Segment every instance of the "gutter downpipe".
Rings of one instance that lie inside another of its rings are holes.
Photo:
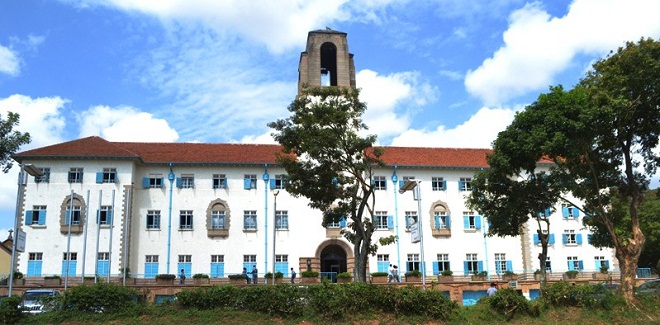
[[[113,188],[111,198],[111,208],[110,225],[109,232],[110,230],[109,239],[108,260],[108,264],[107,283],[110,283],[111,268],[112,262],[112,253],[113,235],[114,229],[115,207],[115,191]],[[99,228],[100,226],[100,221],[99,223]]]
[[[484,216],[483,225],[483,229],[484,233],[483,235],[484,239],[485,255],[485,271],[487,271],[487,280],[490,281],[491,279],[491,275],[488,269],[489,265],[488,258],[487,237],[487,225],[488,225],[485,219],[486,219]]]
[[[398,177],[396,172],[398,167],[394,164],[394,171],[392,175],[391,179],[393,183],[394,196],[395,210],[395,231],[397,238],[396,242],[397,252],[397,265],[400,269],[401,266],[400,261],[400,253],[399,226],[398,197],[397,199],[398,191]],[[399,276],[399,282],[401,279],[399,274]]]
[[[71,261],[70,250],[71,232],[71,228],[73,221],[74,214],[73,209],[74,190],[72,188],[71,192],[70,197],[69,218],[67,236],[67,247],[66,258],[65,277],[64,290],[66,291],[68,287],[69,273],[70,265]],[[81,218],[82,220],[82,215]]]
[[[101,228],[99,222],[99,211],[101,211],[102,203],[102,190],[99,190],[99,194],[97,216],[97,230],[95,256],[95,262],[96,260],[94,271],[95,269],[95,283],[97,283],[96,275],[99,274],[98,269],[98,256],[100,244],[100,230]]]
[[[264,164],[264,173],[262,177],[264,184],[265,211],[264,214],[264,239],[265,237],[264,256],[265,256],[264,267],[266,273],[268,269],[268,255],[269,257],[268,248],[268,192],[269,184],[268,164]],[[267,281],[267,279],[264,280]]]
[[[169,185],[170,185],[169,192],[169,196],[168,219],[168,226],[167,249],[167,257],[166,274],[170,274],[170,266],[171,244],[171,234],[172,212],[173,188],[174,178],[175,180],[175,175],[172,169],[172,163],[169,163],[170,171],[168,175]]]
[[[85,274],[86,256],[86,252],[88,228],[89,222],[85,223],[83,240],[82,259],[82,270],[81,283],[84,283]],[[86,203],[86,208],[85,215],[89,217],[89,210],[90,190],[87,191],[86,199],[87,205]],[[96,278],[95,276],[95,280],[96,282]]]
[[[126,195],[125,209],[126,213],[124,215],[123,246],[123,251],[122,258],[124,267],[121,269],[122,275],[122,285],[125,286],[129,260],[127,254],[128,247],[129,243],[129,233],[131,217],[131,204],[132,186],[127,190]]]

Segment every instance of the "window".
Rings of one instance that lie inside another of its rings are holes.
[[[481,221],[480,216],[478,216],[474,215],[474,212],[469,211],[471,212],[463,212],[464,224],[464,229],[467,230],[476,230],[481,228]]]
[[[288,276],[289,272],[288,261],[288,255],[275,255],[275,272],[281,272],[284,276]]]
[[[441,177],[432,177],[432,190],[435,191],[442,191],[446,190],[446,181]]]
[[[256,211],[251,210],[247,210],[245,211],[244,212],[244,225],[243,229],[246,230],[257,230],[257,218]]]
[[[217,210],[213,210],[211,214],[211,229],[226,229],[226,212],[224,211]]]
[[[70,220],[72,225],[80,225],[81,223],[81,207],[78,205],[76,205],[77,201],[74,198],[73,214],[70,209],[70,205],[67,205],[66,216],[65,221],[65,225],[69,225]]]
[[[434,212],[434,221],[435,229],[450,229],[450,217],[447,213],[446,211],[436,211],[439,210],[444,210],[444,207],[439,208],[441,209],[436,208]]]
[[[67,253],[65,252],[63,253],[62,266],[62,275],[65,276],[75,276],[76,274],[77,258],[77,253],[75,252],[70,252],[69,254],[69,258],[67,258]]]
[[[46,206],[35,205],[32,210],[28,211],[26,211],[26,219],[25,221],[26,225],[45,225],[46,219]]]
[[[97,256],[97,270],[96,274],[100,276],[107,276],[109,273],[110,262],[109,259],[109,253],[107,252],[99,252]]]
[[[450,264],[448,256],[448,254],[437,254],[437,260],[435,264],[434,262],[433,273],[434,275],[438,275],[442,273],[443,271],[447,270],[451,270],[450,268]]]
[[[575,230],[565,230],[563,236],[563,244],[566,245],[581,245],[582,243],[582,238],[581,234],[577,234],[576,235]]]
[[[288,222],[288,211],[282,210],[278,210],[275,214],[275,229],[280,230],[285,230],[289,229]]]
[[[495,261],[496,273],[498,274],[502,274],[508,271],[509,271],[513,272],[512,265],[512,261],[507,261],[506,258],[506,254],[504,253],[496,253],[495,256]]]
[[[377,257],[377,272],[389,272],[389,264],[390,266],[389,258],[389,254],[378,254]]]
[[[224,276],[224,255],[211,255],[211,264],[210,277],[215,278],[219,278]]]
[[[149,177],[145,177],[143,180],[143,187],[146,188],[162,188],[163,186],[163,179],[162,174],[150,174]]]
[[[192,256],[190,255],[178,255],[177,274],[180,274],[180,271],[183,270],[186,277],[191,277],[192,275]]]
[[[554,234],[548,234],[548,231],[544,229],[542,232],[543,234],[547,234],[548,236],[548,244],[551,245],[555,244],[555,238]],[[538,232],[537,234],[533,234],[533,237],[534,245],[541,245],[541,243]]]
[[[83,177],[83,168],[70,168],[70,170],[68,174],[68,182],[71,183],[82,183]]]
[[[213,188],[216,189],[227,189],[227,182],[226,175],[224,174],[214,174],[213,177]]]
[[[421,271],[419,254],[407,254],[407,260],[406,265],[407,267],[406,272],[409,272],[413,270],[417,270]]]
[[[256,267],[256,255],[244,255],[243,258],[243,267],[247,270],[248,274],[252,271],[253,267]]]
[[[181,210],[180,213],[180,219],[179,230],[192,230],[193,228],[193,211],[191,210]]]
[[[464,271],[465,275],[471,274],[475,274],[481,272],[483,268],[483,266],[482,262],[477,259],[477,254],[471,253],[467,254],[466,255],[466,259],[464,262]]]
[[[146,218],[147,226],[147,230],[156,230],[160,229],[160,210],[149,210],[148,209]]]
[[[146,255],[145,258],[145,278],[155,278],[157,274],[159,274],[158,266],[159,260],[159,256],[157,255]]]
[[[459,190],[462,191],[470,191],[472,190],[471,185],[471,178],[460,178],[459,181]]]
[[[609,261],[605,260],[605,257],[603,256],[595,256],[595,269],[599,272],[602,268],[609,269]]]
[[[284,189],[284,187],[288,179],[287,175],[281,174],[279,175],[275,175],[275,178],[270,180],[270,189]],[[256,189],[256,184],[255,187]]]
[[[192,174],[182,174],[181,177],[176,179],[176,184],[177,188],[194,188],[194,175]]]
[[[577,256],[568,256],[567,259],[568,266],[568,270],[575,270],[582,271],[583,269],[583,262],[579,260]]]
[[[401,180],[399,182],[399,188],[403,187],[407,181],[410,181],[415,179],[415,177],[413,176],[403,176]]]
[[[374,224],[376,229],[386,230],[390,228],[389,226],[387,212],[385,211],[376,211],[374,217]]]
[[[373,179],[374,189],[377,190],[385,190],[387,189],[385,176],[375,176]]]
[[[40,168],[39,169],[43,175],[41,176],[35,176],[34,180],[36,184],[37,183],[47,183],[49,182],[50,174],[50,168],[46,168]]]
[[[249,190],[258,188],[257,187],[257,178],[256,174],[245,174],[244,177],[244,189]]]
[[[28,255],[28,263],[27,276],[41,276],[42,274],[42,267],[43,253],[39,252],[30,252]]]
[[[572,206],[568,204],[562,204],[562,215],[564,219],[577,218],[579,217],[579,210],[573,206]]]
[[[411,226],[418,221],[417,211],[406,211],[405,213],[406,231],[410,231]]]
[[[102,206],[98,213],[97,223],[101,225],[108,225],[112,223],[112,214],[113,216],[112,206]]]
[[[550,257],[549,256],[547,257],[546,258],[545,264],[546,272],[552,272],[552,266]]]
[[[98,172],[96,175],[96,183],[116,183],[117,174],[115,168],[104,168],[102,172]]]

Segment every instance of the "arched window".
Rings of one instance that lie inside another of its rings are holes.
[[[321,45],[321,49],[320,53],[321,57],[320,59],[321,86],[337,86],[337,48],[334,44],[330,42],[326,42]]]

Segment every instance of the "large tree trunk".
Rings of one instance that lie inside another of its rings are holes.
[[[355,282],[367,282],[366,271],[368,255],[365,248],[362,247],[368,242],[364,240],[360,240],[358,244],[354,245],[355,269],[354,274]]]
[[[634,292],[636,281],[636,273],[639,257],[641,253],[642,245],[630,243],[624,247],[616,248],[616,256],[618,260],[621,273],[620,284],[622,294],[628,303],[632,302],[634,299]]]

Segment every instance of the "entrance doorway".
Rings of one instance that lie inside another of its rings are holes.
[[[320,255],[321,263],[321,279],[326,278],[332,282],[336,282],[336,274],[343,272],[347,272],[347,256],[345,251],[338,245],[329,245],[322,250]]]

